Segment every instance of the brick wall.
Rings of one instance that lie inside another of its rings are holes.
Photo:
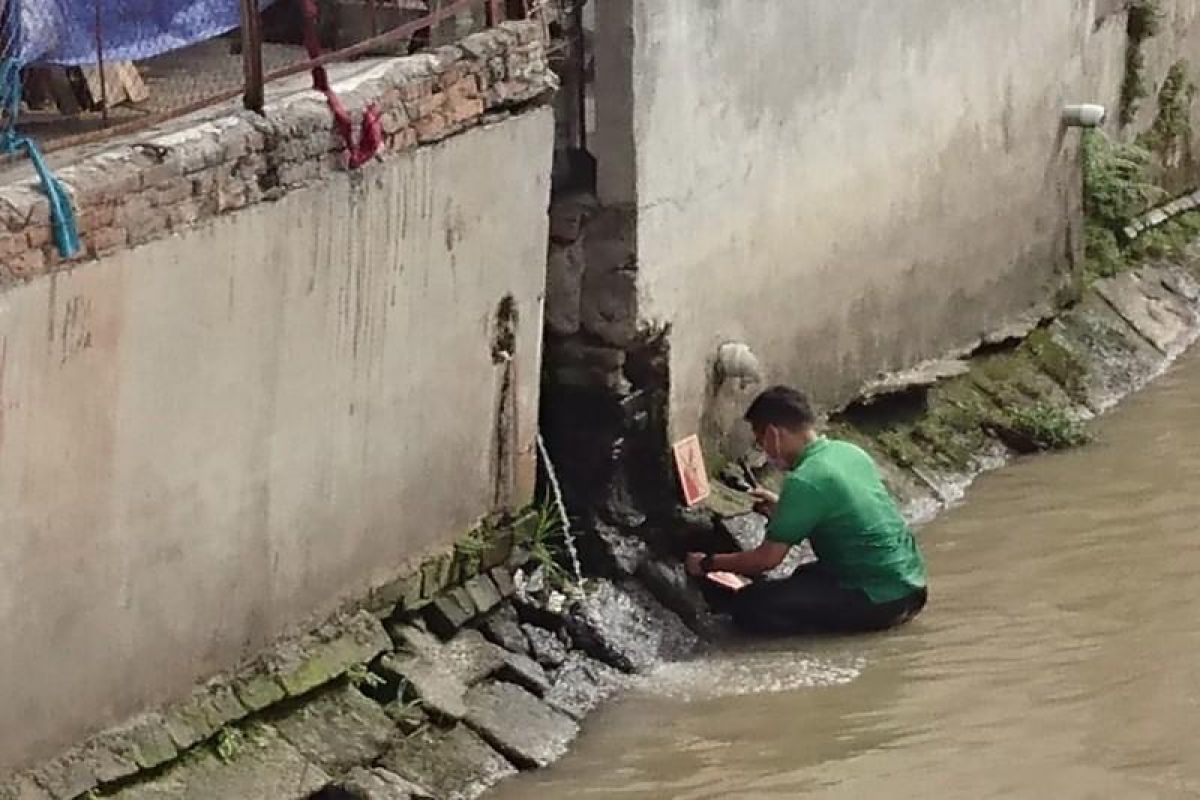
[[[345,147],[334,131],[330,111],[316,92],[297,92],[270,103],[262,117],[241,110],[203,119],[189,118],[161,130],[125,139],[59,170],[58,175],[72,196],[83,250],[74,260],[63,261],[52,241],[48,201],[32,179],[0,188],[0,288],[180,231],[213,217],[275,199],[345,168]],[[518,107],[542,99],[558,86],[535,23],[507,23],[426,54],[365,64],[344,65],[335,72],[335,86],[357,122],[368,103],[375,103],[381,115],[385,144],[378,157],[386,158],[498,119]]]

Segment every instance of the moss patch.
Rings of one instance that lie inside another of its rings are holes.
[[[1083,275],[1085,285],[1098,278],[1111,277],[1144,261],[1158,259],[1184,260],[1187,248],[1200,234],[1200,212],[1195,211],[1180,215],[1154,229],[1147,231],[1132,241],[1126,239],[1124,230],[1132,221],[1166,198],[1166,192],[1149,178],[1153,160],[1151,152],[1143,147],[1114,142],[1100,131],[1087,131],[1084,138],[1082,153],[1083,162],[1085,225],[1085,263]]]
[[[1188,74],[1187,61],[1180,60],[1171,67],[1158,94],[1158,113],[1150,129],[1137,138],[1139,145],[1159,156],[1165,166],[1176,164],[1190,155],[1189,150],[1191,135],[1190,110],[1196,94],[1196,87]]]
[[[1127,261],[1131,263],[1148,260],[1169,259],[1185,262],[1189,247],[1200,235],[1200,211],[1191,211],[1176,217],[1160,226],[1141,235],[1127,249]]]
[[[1163,15],[1160,0],[1133,0],[1129,5],[1127,21],[1127,43],[1125,67],[1120,103],[1120,122],[1124,127],[1134,120],[1141,100],[1148,95],[1145,76],[1145,43],[1158,34],[1162,27]]]
[[[1013,349],[976,357],[968,374],[940,383],[925,394],[923,413],[864,420],[859,410],[851,418],[837,417],[831,422],[830,433],[881,453],[900,466],[946,474],[961,474],[978,468],[979,459],[1001,444],[1018,452],[1057,449],[1086,441],[1086,433],[1069,409],[1084,406],[1089,368],[1049,330],[1039,328]]]

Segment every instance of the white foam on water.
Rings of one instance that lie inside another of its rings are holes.
[[[686,701],[761,694],[780,693],[806,689],[845,685],[857,679],[866,667],[866,659],[860,655],[827,657],[795,652],[773,651],[721,654],[712,654],[701,660],[664,664],[648,675],[637,678],[633,686],[644,692]]]
[[[556,471],[541,433],[537,434],[536,441],[538,451],[541,456],[551,488],[554,506],[562,526],[564,541],[570,558],[576,584],[581,586],[583,582],[582,570],[573,532]]]

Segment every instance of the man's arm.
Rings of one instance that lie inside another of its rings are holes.
[[[790,548],[806,540],[822,519],[825,505],[821,494],[809,482],[791,474],[785,481],[779,498],[764,490],[758,490],[754,495],[761,509],[769,512],[767,539],[758,547],[748,552],[714,555],[705,565],[703,553],[689,553],[685,562],[689,573],[698,577],[708,571],[726,571],[750,577],[757,576],[774,568],[783,560]]]
[[[778,542],[767,540],[753,550],[743,552],[712,555],[707,571],[725,571],[749,577],[758,576],[778,566],[786,556],[791,546]],[[700,553],[689,553],[686,562],[688,572],[695,576],[703,575],[705,571],[702,564],[706,554]]]

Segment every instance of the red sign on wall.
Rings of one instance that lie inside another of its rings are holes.
[[[689,507],[694,506],[710,496],[710,487],[701,446],[698,436],[692,435],[674,444],[673,449],[677,472],[685,503]]]

